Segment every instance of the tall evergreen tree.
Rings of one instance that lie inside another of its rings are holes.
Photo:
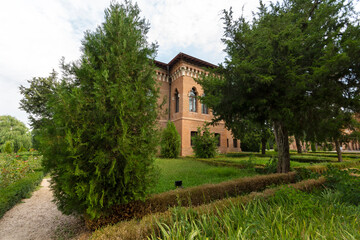
[[[139,16],[140,11],[137,5],[125,0],[124,4],[112,3],[109,8],[105,10],[105,21],[93,32],[87,31],[82,42],[82,55],[79,62],[72,64],[63,64],[64,76],[54,89],[54,94],[48,94],[46,113],[43,117],[48,114],[52,117],[39,127],[41,149],[44,155],[44,166],[50,171],[52,179],[52,187],[59,209],[68,214],[76,212],[81,213],[87,213],[90,217],[95,218],[107,213],[115,205],[125,204],[131,201],[145,198],[152,183],[152,169],[158,141],[157,136],[157,110],[158,88],[155,78],[155,66],[153,62],[156,51],[156,45],[147,43],[146,35],[149,29],[149,24]]]
[[[180,155],[181,145],[181,137],[176,128],[173,122],[169,121],[168,122],[166,128],[164,128],[161,135],[161,139],[160,146],[161,156],[165,158],[176,158]]]
[[[290,171],[289,134],[304,132],[308,138],[316,138],[317,131],[316,122],[319,116],[326,117],[326,111],[336,104],[349,111],[356,112],[360,111],[359,96],[359,88],[358,63],[358,54],[351,53],[347,49],[358,49],[359,41],[356,37],[360,27],[355,21],[357,15],[353,10],[352,1],[338,0],[313,1],[301,0],[285,0],[281,3],[272,3],[267,7],[261,1],[259,10],[252,21],[247,21],[244,17],[234,20],[231,11],[224,11],[225,30],[223,42],[227,45],[225,50],[228,55],[223,65],[217,70],[216,74],[212,74],[199,80],[205,92],[204,103],[214,109],[220,119],[230,122],[236,122],[245,119],[260,123],[267,119],[273,123],[275,137],[278,149],[278,172],[286,172]]]

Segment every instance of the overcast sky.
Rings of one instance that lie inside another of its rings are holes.
[[[22,97],[19,92],[19,85],[28,86],[27,81],[35,77],[47,77],[53,68],[58,71],[59,61],[63,55],[67,62],[77,60],[80,55],[80,47],[84,31],[93,30],[104,21],[104,9],[110,5],[110,0],[9,0],[0,2],[0,115],[11,115],[28,124],[27,114],[19,109],[19,101]],[[148,36],[151,43],[157,41],[159,46],[157,60],[167,63],[178,53],[182,52],[215,64],[223,62],[225,55],[222,51],[224,47],[220,40],[223,33],[222,10],[233,7],[235,17],[240,16],[244,8],[244,15],[251,19],[251,11],[256,11],[258,4],[258,0],[138,0],[137,2],[142,12],[141,15],[149,21],[151,26]]]

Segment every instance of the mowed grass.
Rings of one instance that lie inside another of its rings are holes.
[[[189,187],[196,186],[204,184],[213,183],[217,183],[237,178],[252,176],[257,175],[254,169],[241,169],[230,167],[221,167],[208,165],[208,164],[191,159],[184,158],[172,159],[165,159],[159,158],[155,160],[155,164],[160,170],[158,182],[155,187],[150,193],[159,193],[169,191],[175,189],[175,181],[182,181],[183,187]]]
[[[210,161],[222,163],[228,163],[238,165],[249,165],[249,160],[252,164],[259,165],[263,165],[268,164],[271,157],[277,157],[277,153],[273,151],[267,151],[265,156],[259,153],[251,153],[245,152],[235,153],[231,153],[223,155],[219,155],[214,158],[205,161]],[[335,163],[338,161],[336,153],[330,152],[312,152],[300,154],[294,152],[290,152],[290,167],[305,167],[313,165],[326,165],[329,163]],[[360,154],[352,153],[343,153],[343,161],[356,161],[360,160]]]

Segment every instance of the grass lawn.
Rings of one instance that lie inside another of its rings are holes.
[[[235,153],[231,153],[223,155],[219,155],[214,158],[205,160],[208,161],[212,161],[222,163],[229,163],[237,165],[248,165],[250,161],[252,164],[259,165],[264,165],[268,163],[271,157],[276,157],[276,152],[272,151],[268,151],[265,156],[258,153],[251,153],[245,152]],[[314,165],[326,165],[329,163],[337,163],[337,158],[336,153],[328,152],[320,152],[312,153],[314,152],[299,154],[295,152],[290,152],[290,160],[291,158],[290,167],[304,167]],[[343,153],[343,161],[355,161],[360,160],[360,154],[350,153]]]
[[[190,187],[210,183],[217,183],[231,179],[245,177],[249,176],[253,176],[257,174],[254,169],[241,169],[229,167],[223,167],[213,166],[191,159],[186,158],[172,159],[165,159],[159,158],[155,160],[155,164],[160,170],[159,180],[157,184],[151,193],[159,193],[164,192],[175,189],[174,182],[179,180],[183,181],[183,187]]]

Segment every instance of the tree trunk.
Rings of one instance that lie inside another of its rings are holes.
[[[342,162],[343,161],[342,156],[342,154],[340,146],[340,142],[336,139],[335,141],[334,139],[337,154],[338,158],[338,162]]]
[[[265,155],[266,153],[266,145],[267,139],[266,138],[262,138],[261,140],[262,146],[262,155]]]
[[[274,132],[276,141],[278,148],[278,161],[277,172],[280,173],[286,173],[290,171],[290,160],[289,145],[288,132],[286,128],[282,122],[278,121],[274,121]]]
[[[300,140],[295,136],[295,140],[297,149],[297,153],[301,154],[302,152],[302,148]]]

